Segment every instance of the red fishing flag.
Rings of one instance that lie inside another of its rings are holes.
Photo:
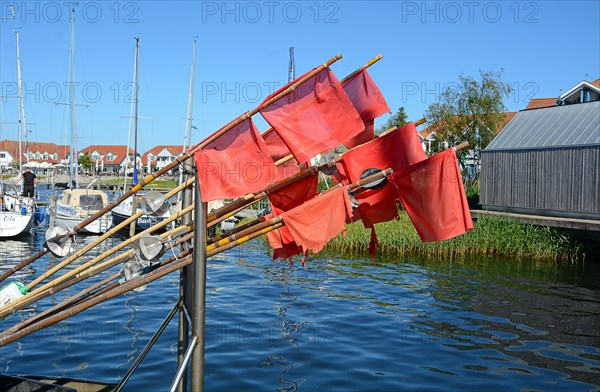
[[[318,175],[314,174],[306,177],[279,190],[269,194],[269,199],[271,204],[272,216],[278,216],[289,210],[290,210],[315,197],[318,193],[317,187],[318,185]],[[267,237],[270,245],[274,250],[273,258],[281,258],[287,258],[302,253],[302,249],[296,244],[287,227],[284,226],[279,229],[267,233]]]
[[[275,163],[280,160],[289,156],[292,153],[279,136],[274,130],[271,129],[262,134],[262,136],[269,151],[271,157]],[[290,159],[277,165],[277,166],[282,178],[286,178],[292,176],[300,171],[299,162],[293,157]]]
[[[271,183],[280,179],[280,174],[275,168],[274,163],[270,156],[266,145],[252,120],[248,118],[240,123],[195,154],[195,160],[202,191],[202,198],[203,202],[227,198],[235,198],[250,193],[259,191],[267,187]]]
[[[336,147],[364,130],[364,124],[345,91],[333,73],[329,68],[325,68],[286,96],[266,106],[261,106],[261,114],[279,135],[300,163],[306,162],[319,153],[328,149]],[[288,88],[289,84],[266,98],[264,105],[274,96]]]
[[[369,141],[374,138],[374,119],[386,113],[391,113],[391,112],[381,92],[368,73],[366,68],[341,83],[343,87],[359,114],[364,123],[364,130],[356,136],[345,141],[344,143],[348,148],[352,148]]]
[[[309,250],[316,254],[323,249],[326,243],[341,232],[345,230],[345,224],[346,218],[352,211],[351,204],[346,187],[338,186],[282,214],[283,220],[295,242],[302,250],[304,254]]]
[[[423,149],[414,123],[409,123],[398,129],[358,147],[351,150],[343,154],[342,162],[338,163],[337,167],[344,183],[351,183],[359,180],[364,171],[370,168],[377,168],[381,170],[391,168],[395,171],[402,170],[415,163],[427,159],[427,157]]]
[[[400,171],[415,163],[426,159],[415,125],[411,123],[387,134],[351,150],[342,155],[342,161],[337,164],[340,180],[345,184],[353,183],[374,172],[374,169],[383,170],[391,168],[395,171]],[[362,219],[364,226],[372,229],[371,234],[370,253],[374,258],[377,241],[374,224],[384,222],[399,218],[396,202],[398,198],[394,184],[388,182],[380,189],[371,189],[358,194],[354,197],[359,202],[358,213],[353,216],[355,220]]]
[[[473,229],[473,226],[456,155],[454,149],[450,148],[444,152],[437,154],[426,160],[418,163],[401,172],[393,173],[401,200],[422,241],[427,242],[442,241],[457,236]]]

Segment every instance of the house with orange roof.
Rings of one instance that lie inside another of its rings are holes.
[[[141,162],[143,168],[142,173],[149,174],[161,169],[175,160],[183,151],[183,145],[159,145],[146,152],[142,155]]]
[[[579,103],[591,102],[600,100],[600,78],[593,81],[587,81],[585,80],[572,87],[568,90],[556,98],[532,98],[526,107],[525,110],[535,109]]]
[[[93,169],[98,173],[109,174],[115,174],[124,173],[127,166],[132,166],[134,150],[123,145],[91,145],[79,150],[79,156],[83,156],[87,152],[90,156],[94,165]],[[138,152],[137,159],[138,167],[141,163],[141,159]]]
[[[69,153],[69,146],[43,142],[22,141],[19,147],[19,141],[9,140],[2,140],[0,143],[0,169],[4,172],[10,169],[14,162],[19,162],[19,151],[21,155],[21,163],[35,169],[48,169],[64,162]]]

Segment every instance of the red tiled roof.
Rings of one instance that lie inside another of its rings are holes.
[[[127,151],[129,151],[129,154],[133,154],[134,150],[131,148],[127,149],[127,146],[121,145],[91,145],[79,150],[79,153],[83,153],[86,152],[91,155],[96,152],[102,156],[108,155],[109,153],[115,156],[114,163],[121,163],[128,155]],[[105,164],[107,163],[105,160]]]
[[[597,87],[600,87],[600,78],[596,79],[595,81],[589,82],[591,84]]]
[[[556,106],[556,98],[532,98],[529,102],[525,110],[532,109],[542,108]]]
[[[22,140],[21,145],[21,150],[23,155],[22,160],[27,163],[26,152],[26,148],[29,153],[41,153],[41,159],[33,158],[29,159],[30,161],[41,162],[46,162],[55,164],[58,163],[68,155],[69,151],[69,146],[57,145],[53,143],[35,142],[30,141],[26,143]],[[4,140],[0,142],[0,150],[8,151],[15,160],[19,160],[19,142],[12,140]],[[48,158],[50,159],[43,159],[44,152],[50,155],[58,154],[58,159]]]
[[[180,155],[182,153],[183,147],[182,145],[159,145],[145,152],[142,156],[141,161],[143,165],[148,165],[148,155],[151,154],[154,156],[158,155],[165,148],[171,155],[176,156]]]

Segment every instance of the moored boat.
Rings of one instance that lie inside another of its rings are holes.
[[[133,215],[133,207],[134,197],[136,197],[136,210],[140,209],[139,204],[140,206],[141,197],[136,195],[137,196],[130,196],[112,210],[112,219],[115,226],[129,218]],[[171,216],[171,208],[168,208],[165,212],[159,215],[155,216],[144,214],[136,219],[136,231],[140,231],[145,230],[157,224]],[[172,222],[168,226],[161,229],[165,230],[172,227]]]
[[[18,190],[14,185],[6,183],[2,183],[0,187],[0,238],[8,238],[17,236],[28,233],[34,222],[34,201],[30,198],[24,198],[19,194]]]
[[[71,228],[79,224],[89,217],[95,214],[109,204],[107,194],[103,191],[91,189],[71,189],[64,191],[54,208],[50,210],[50,219],[53,224],[62,226],[66,228]],[[112,215],[108,213],[82,228],[80,233],[100,234],[104,233],[112,226]]]

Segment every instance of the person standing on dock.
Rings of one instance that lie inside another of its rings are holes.
[[[37,176],[27,167],[24,172],[17,180],[15,184],[18,185],[23,178],[23,197],[29,197],[34,198],[34,189],[37,182]]]

